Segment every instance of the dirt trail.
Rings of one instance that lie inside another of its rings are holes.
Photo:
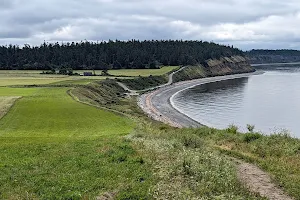
[[[139,92],[145,92],[150,91],[164,87],[172,84],[173,82],[173,75],[179,72],[185,68],[187,67],[181,67],[181,68],[176,71],[175,71],[168,75],[168,82],[165,84],[150,88],[149,88],[142,90],[136,91],[138,90],[132,90],[129,88],[124,84],[120,82],[117,82],[119,86],[121,86],[124,90],[128,91],[127,95],[130,96],[138,96],[139,94]]]
[[[285,194],[282,189],[281,189],[274,184],[271,179],[269,175],[260,169],[256,166],[252,164],[246,163],[244,163],[238,160],[235,161],[238,163],[237,170],[238,168],[238,177],[241,182],[252,192],[260,194],[263,197],[265,197],[271,200],[292,200],[294,199],[290,197]]]
[[[125,93],[129,96],[138,96],[139,94],[138,95],[137,91],[129,89],[126,85],[120,82],[118,82],[116,83],[126,91],[128,91],[128,93]]]

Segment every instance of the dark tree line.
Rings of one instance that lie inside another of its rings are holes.
[[[95,43],[86,41],[77,43],[60,43],[51,44],[45,43],[39,46],[33,46],[25,45],[22,48],[16,45],[0,46],[0,69],[32,69],[36,70],[71,69],[119,69],[152,68],[156,68],[160,65],[193,65],[203,62],[208,59],[213,58],[217,59],[223,56],[241,55],[244,53],[238,49],[232,47],[216,44],[211,42],[195,41],[170,40],[164,41],[140,41],[136,40],[126,41],[117,41],[99,42]]]
[[[245,53],[249,56],[256,56],[267,55],[271,55],[276,56],[274,55],[289,56],[300,56],[300,51],[297,50],[285,49],[272,50],[266,49],[254,49]]]
[[[299,62],[300,60],[300,51],[296,50],[282,49],[278,50],[252,50],[245,53],[248,58],[249,58],[250,62],[254,64],[269,63],[282,63],[295,62]]]

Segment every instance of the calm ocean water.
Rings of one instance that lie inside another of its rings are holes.
[[[198,86],[178,93],[173,100],[177,109],[200,123],[213,127],[220,128],[225,128],[232,124],[237,125],[241,131],[246,131],[246,124],[255,125],[255,130],[260,131],[266,134],[287,130],[294,136],[300,138],[300,68],[277,68],[273,70],[266,70],[264,74],[238,79],[222,81]]]

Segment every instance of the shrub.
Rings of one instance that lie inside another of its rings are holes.
[[[253,132],[255,128],[255,125],[253,125],[247,124],[247,128],[249,132]]]
[[[230,125],[229,126],[226,130],[228,133],[237,134],[238,128],[238,127],[232,124]]]
[[[254,141],[262,137],[262,135],[258,133],[247,133],[243,135],[243,141],[248,143],[252,141]]]
[[[191,160],[184,159],[183,164],[183,171],[185,175],[192,176],[194,173],[192,169],[192,165]]]
[[[199,147],[203,146],[203,142],[197,135],[191,134],[187,134],[189,135],[184,135],[182,138],[182,142],[185,147],[196,148],[201,148]]]

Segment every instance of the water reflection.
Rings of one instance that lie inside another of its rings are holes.
[[[228,96],[236,94],[238,92],[242,92],[244,91],[244,87],[246,87],[248,80],[248,78],[241,78],[239,79],[227,80],[216,82],[200,85],[195,87],[188,90],[183,91],[181,96],[185,96],[185,99],[194,98],[198,99],[201,98],[205,97],[207,94],[212,93],[220,93],[220,95]],[[208,93],[205,95],[201,94],[203,93]]]
[[[300,68],[291,68],[293,69],[276,70],[268,71],[263,75],[246,78],[216,82],[202,85],[184,91],[180,93],[174,98],[174,102],[177,108],[192,118],[206,125],[221,128],[225,128],[230,124],[235,124],[239,126],[241,130],[245,131],[246,124],[254,124],[257,130],[267,133],[274,132],[274,129],[287,129],[300,138],[300,128],[298,125],[298,120],[300,117]]]

